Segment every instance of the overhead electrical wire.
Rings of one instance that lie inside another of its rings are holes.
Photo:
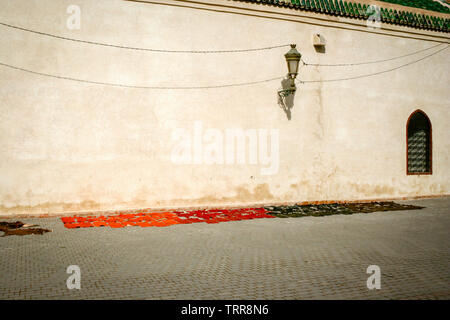
[[[2,22],[0,22],[0,25],[10,28],[45,36],[63,40],[88,44],[123,49],[152,52],[165,53],[181,53],[204,54],[234,53],[252,52],[257,51],[268,50],[286,47],[290,47],[290,44],[286,44],[256,48],[222,50],[174,50],[150,48],[126,46],[94,41],[84,40],[66,37],[44,32],[18,26]],[[309,66],[322,66],[326,67],[339,66],[351,66],[369,64],[379,63],[394,60],[413,55],[432,49],[443,44],[444,43],[440,43],[435,46],[420,50],[404,55],[396,57],[366,62],[354,63],[328,64],[307,63],[302,59],[303,64]]]
[[[288,44],[272,46],[257,48],[241,49],[227,50],[177,50],[155,49],[151,48],[135,47],[120,45],[111,44],[107,43],[84,40],[60,36],[48,33],[34,30],[13,25],[2,22],[0,22],[0,25],[11,28],[45,36],[63,40],[82,43],[101,46],[132,50],[153,52],[166,53],[181,53],[204,54],[234,53],[250,52],[257,51],[268,50],[285,47],[291,46]]]
[[[0,66],[2,66],[28,73],[42,76],[91,84],[140,89],[171,90],[207,89],[209,89],[244,86],[258,84],[282,79],[285,77],[277,77],[256,81],[217,85],[205,86],[156,86],[134,85],[88,80],[69,77],[40,72],[0,62]],[[155,52],[174,53],[230,53],[266,50],[288,46],[291,45],[283,45],[261,48],[247,49],[207,51],[177,50],[169,50],[121,46],[112,44],[82,40],[64,37],[42,32],[16,26],[0,22],[0,25],[37,34],[65,40],[90,44],[117,48]],[[393,71],[412,64],[416,63],[434,55],[448,48],[449,44],[446,47],[422,58],[400,66],[374,73],[351,77],[335,79],[315,80],[301,80],[297,79],[296,81],[302,84],[306,83],[343,81],[368,77]],[[394,60],[417,54],[440,46],[442,43],[428,48],[419,50],[408,54],[392,58],[367,62],[336,64],[311,64],[307,63],[303,60],[301,60],[304,66],[349,66],[379,63]]]
[[[442,45],[445,43],[440,43],[436,45],[425,49],[420,50],[407,54],[404,55],[391,58],[384,59],[372,61],[355,63],[350,63],[330,64],[308,63],[301,59],[303,65],[308,66],[330,67],[334,67],[353,66],[371,64],[379,63],[384,62],[395,60],[410,56],[415,55],[422,52],[427,51]]]
[[[218,85],[206,86],[150,86],[130,85],[115,83],[95,81],[88,80],[75,78],[64,76],[54,75],[35,71],[15,66],[0,62],[0,65],[9,68],[37,75],[54,78],[79,82],[84,83],[101,85],[119,87],[141,89],[168,90],[180,90],[203,89],[213,89],[218,88],[233,87],[244,86],[263,83],[281,79],[285,77],[276,77],[268,79],[249,82],[243,82],[239,83]]]
[[[220,88],[244,86],[258,84],[282,79],[285,77],[276,77],[257,81],[218,85],[208,86],[150,86],[130,85],[114,83],[95,81],[80,79],[64,76],[55,75],[31,70],[15,66],[0,62],[0,65],[9,68],[37,75],[54,78],[79,82],[84,83],[102,85],[120,87],[142,89],[167,90],[180,90],[203,89],[213,89]],[[448,44],[446,47],[439,50],[420,59],[389,69],[374,73],[345,78],[317,80],[296,80],[299,84],[325,82],[333,82],[350,80],[368,77],[377,75],[393,71],[419,62],[439,53],[449,48]]]
[[[297,79],[296,81],[301,84],[309,83],[330,82],[334,82],[351,80],[369,77],[381,74],[386,73],[397,70],[404,67],[411,65],[426,59],[439,53],[447,49],[448,49],[449,45],[446,46],[446,47],[439,50],[423,57],[417,60],[412,61],[408,63],[392,68],[378,72],[362,75],[351,77],[334,79],[312,80],[301,80]]]

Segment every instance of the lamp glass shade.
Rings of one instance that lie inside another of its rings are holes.
[[[296,74],[298,73],[299,61],[297,60],[289,60],[288,63],[288,69],[290,74]]]
[[[296,76],[298,72],[299,62],[301,58],[301,54],[297,51],[296,46],[295,44],[292,44],[290,50],[285,54],[285,58],[287,62],[288,70],[289,74],[294,76],[295,77]]]

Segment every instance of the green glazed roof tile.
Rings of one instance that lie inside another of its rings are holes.
[[[351,17],[359,19],[367,19],[372,14],[370,9],[366,4],[362,4],[357,1],[329,0],[232,0],[236,1],[260,4],[267,4],[282,7],[288,7],[297,10],[305,10],[314,12],[347,17]],[[418,13],[414,13],[407,10],[400,10],[383,8],[381,4],[380,18],[382,22],[407,26],[415,28],[428,29],[450,33],[450,19],[434,16],[425,15]],[[450,14],[450,9],[435,1],[431,0],[379,0],[383,2],[390,3],[444,13]]]
[[[411,7],[419,8],[427,10],[439,12],[444,13],[450,13],[450,9],[447,7],[435,1],[431,0],[378,0],[380,1],[395,4]]]
[[[336,12],[336,10],[337,12],[334,1],[332,0],[330,0],[330,12],[332,12],[334,14],[338,13]]]

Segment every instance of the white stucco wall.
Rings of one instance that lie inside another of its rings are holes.
[[[432,57],[389,73],[355,80],[326,83],[309,83],[298,87],[290,122],[276,102],[280,80],[248,86],[203,90],[155,90],[122,88],[82,83],[39,76],[0,66],[0,214],[34,213],[148,207],[231,205],[301,201],[375,199],[450,194],[449,152],[450,146],[449,115],[450,100],[449,81],[450,51],[446,50]],[[295,42],[305,61],[313,63],[341,63],[377,60],[408,54],[450,40],[447,34],[400,28],[396,31],[380,33],[364,32],[363,28],[320,21],[322,25],[183,7],[112,0],[91,1],[87,0],[0,0],[0,21],[6,23],[72,38],[129,46],[175,50],[213,50],[264,47]],[[234,54],[173,54],[126,50],[65,41],[0,26],[0,62],[36,71],[95,81],[148,86],[203,86],[263,80],[286,74],[284,54],[289,48]],[[261,165],[180,165],[170,161],[175,142],[170,137],[177,128],[193,129],[196,122],[201,122],[205,129],[276,129],[279,134],[279,171],[272,175],[261,175]],[[406,176],[405,122],[416,108],[425,111],[433,125],[433,175]],[[384,63],[341,68],[303,67],[299,77],[304,80],[344,78],[382,71],[416,60],[444,46],[420,54]],[[71,3],[81,7],[81,30],[68,30],[66,9]],[[321,33],[327,41],[326,53],[317,53],[312,45],[312,33]],[[410,34],[403,38],[401,30],[411,30],[424,36]],[[263,7],[283,14],[292,11]]]

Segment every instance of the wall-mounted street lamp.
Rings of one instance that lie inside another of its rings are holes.
[[[285,112],[289,121],[291,118],[291,110],[293,106],[294,102],[294,94],[296,90],[295,81],[298,71],[301,55],[296,48],[296,44],[291,44],[291,49],[285,54],[285,58],[287,63],[288,71],[288,77],[282,80],[282,89],[278,91],[278,103]]]
[[[295,92],[296,91],[295,80],[296,77],[298,73],[299,63],[301,58],[301,54],[297,51],[296,46],[296,44],[291,44],[291,49],[285,54],[285,58],[287,63],[288,69],[288,75],[290,82],[290,87],[287,89],[282,90],[281,95],[286,96]]]

